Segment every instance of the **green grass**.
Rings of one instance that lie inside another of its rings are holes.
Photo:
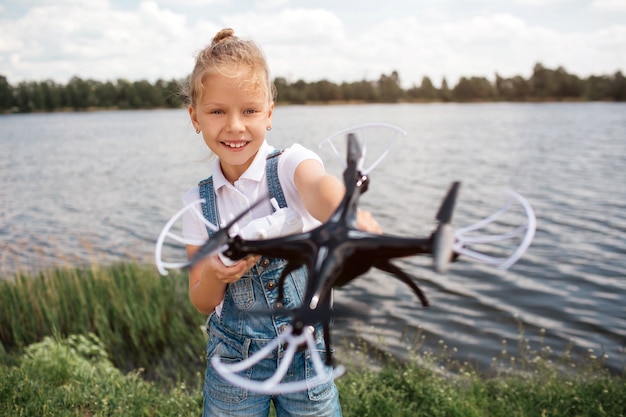
[[[551,366],[539,371],[527,373],[508,373],[495,377],[486,377],[470,370],[452,374],[439,372],[436,367],[417,366],[413,361],[403,365],[390,363],[379,372],[363,371],[348,374],[338,382],[344,414],[348,416],[396,416],[400,417],[441,416],[477,417],[482,416],[530,417],[549,416],[626,416],[626,380],[622,377],[613,376],[605,372],[563,373]]]
[[[0,416],[196,416],[200,414],[205,338],[201,329],[204,318],[196,313],[188,300],[186,277],[182,274],[162,278],[152,267],[133,264],[118,264],[113,266],[53,270],[33,276],[19,276],[0,282]],[[612,375],[602,366],[602,359],[592,355],[577,363],[565,352],[557,362],[547,347],[541,346],[538,351],[531,349],[520,330],[520,355],[514,358],[507,354],[495,360],[489,375],[475,371],[468,364],[455,362],[445,344],[437,354],[413,347],[413,359],[402,365],[388,357],[382,358],[383,368],[377,371],[368,370],[368,359],[373,355],[362,346],[347,348],[361,352],[359,358],[347,363],[348,373],[337,381],[344,416],[506,416],[626,416],[626,376]]]
[[[166,394],[154,384],[146,381],[136,372],[124,374],[109,361],[103,345],[94,335],[79,335],[63,340],[47,337],[41,342],[31,345],[24,350],[19,367],[0,366],[0,412],[7,416],[186,416],[197,415],[201,407],[201,396],[197,393],[190,393],[182,386],[171,388]]]
[[[35,277],[20,275],[8,280],[0,280],[0,339],[5,350],[9,352],[19,351],[28,345],[40,341],[46,336],[57,334],[64,337],[74,334],[94,334],[105,343],[106,350],[114,365],[124,371],[142,368],[148,378],[175,377],[172,372],[200,370],[204,363],[202,352],[206,341],[201,330],[204,319],[195,310],[188,299],[186,275],[174,273],[167,277],[160,276],[153,267],[127,263],[105,267],[93,266],[88,268],[58,269],[40,273]],[[182,364],[187,364],[186,369],[181,369]]]

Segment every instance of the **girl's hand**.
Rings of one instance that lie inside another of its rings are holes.
[[[383,233],[379,225],[370,212],[365,210],[357,209],[357,227],[361,230],[371,233],[379,234]]]
[[[258,260],[260,256],[247,257],[236,264],[230,267],[223,264],[218,255],[216,254],[202,260],[192,267],[189,272],[189,291],[190,299],[195,308],[203,314],[209,315],[213,312],[216,306],[222,302],[227,284],[238,281]],[[195,254],[199,249],[199,246],[187,246],[188,258],[192,259]]]
[[[218,255],[215,255],[208,258],[206,268],[210,268],[212,271],[212,276],[219,281],[226,284],[236,282],[252,268],[257,263],[261,256],[249,256],[239,261],[235,264],[227,267],[220,259]]]

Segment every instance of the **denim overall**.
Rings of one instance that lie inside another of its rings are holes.
[[[250,392],[246,389],[232,385],[221,378],[210,364],[210,359],[217,354],[224,363],[241,361],[271,342],[290,322],[289,317],[275,317],[268,315],[249,314],[250,310],[268,310],[277,306],[279,276],[287,263],[282,259],[262,257],[250,271],[235,283],[228,284],[225,292],[221,314],[212,313],[207,322],[207,332],[209,336],[207,347],[208,364],[205,379],[203,416],[268,416],[270,401],[274,401],[277,417],[292,416],[341,416],[336,387],[333,382],[310,388],[303,392],[279,395],[275,397]],[[289,274],[284,285],[283,305],[287,308],[295,308],[301,304],[306,284],[306,273],[303,267]],[[270,198],[275,198],[281,208],[287,205],[279,180],[277,168],[280,151],[275,151],[267,157],[266,170]],[[284,382],[314,378],[315,374],[308,350],[296,353]],[[244,372],[245,377],[255,380],[265,380],[273,375],[286,347],[279,347],[273,354]],[[212,177],[199,183],[200,197],[205,199],[206,203],[202,205],[203,214],[212,224],[220,224]],[[324,345],[319,328],[317,346],[324,359]],[[214,232],[209,229],[209,237]]]

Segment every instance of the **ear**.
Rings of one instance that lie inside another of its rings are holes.
[[[269,127],[271,128],[271,122],[273,114],[274,106],[274,102],[272,101],[269,106],[268,114],[267,118],[268,126]]]
[[[200,130],[199,127],[200,127],[195,109],[192,105],[189,105],[188,110],[190,117],[191,120],[193,125],[196,130]]]

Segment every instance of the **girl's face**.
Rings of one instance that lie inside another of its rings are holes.
[[[203,91],[195,106],[189,106],[189,112],[195,128],[201,130],[205,142],[212,152],[219,157],[222,170],[227,180],[232,183],[237,180],[250,165],[257,152],[264,141],[267,128],[271,127],[271,120],[274,104],[268,100],[266,90],[256,83],[250,82],[248,72],[243,72],[237,76],[227,76],[220,74],[213,74],[203,78]]]

